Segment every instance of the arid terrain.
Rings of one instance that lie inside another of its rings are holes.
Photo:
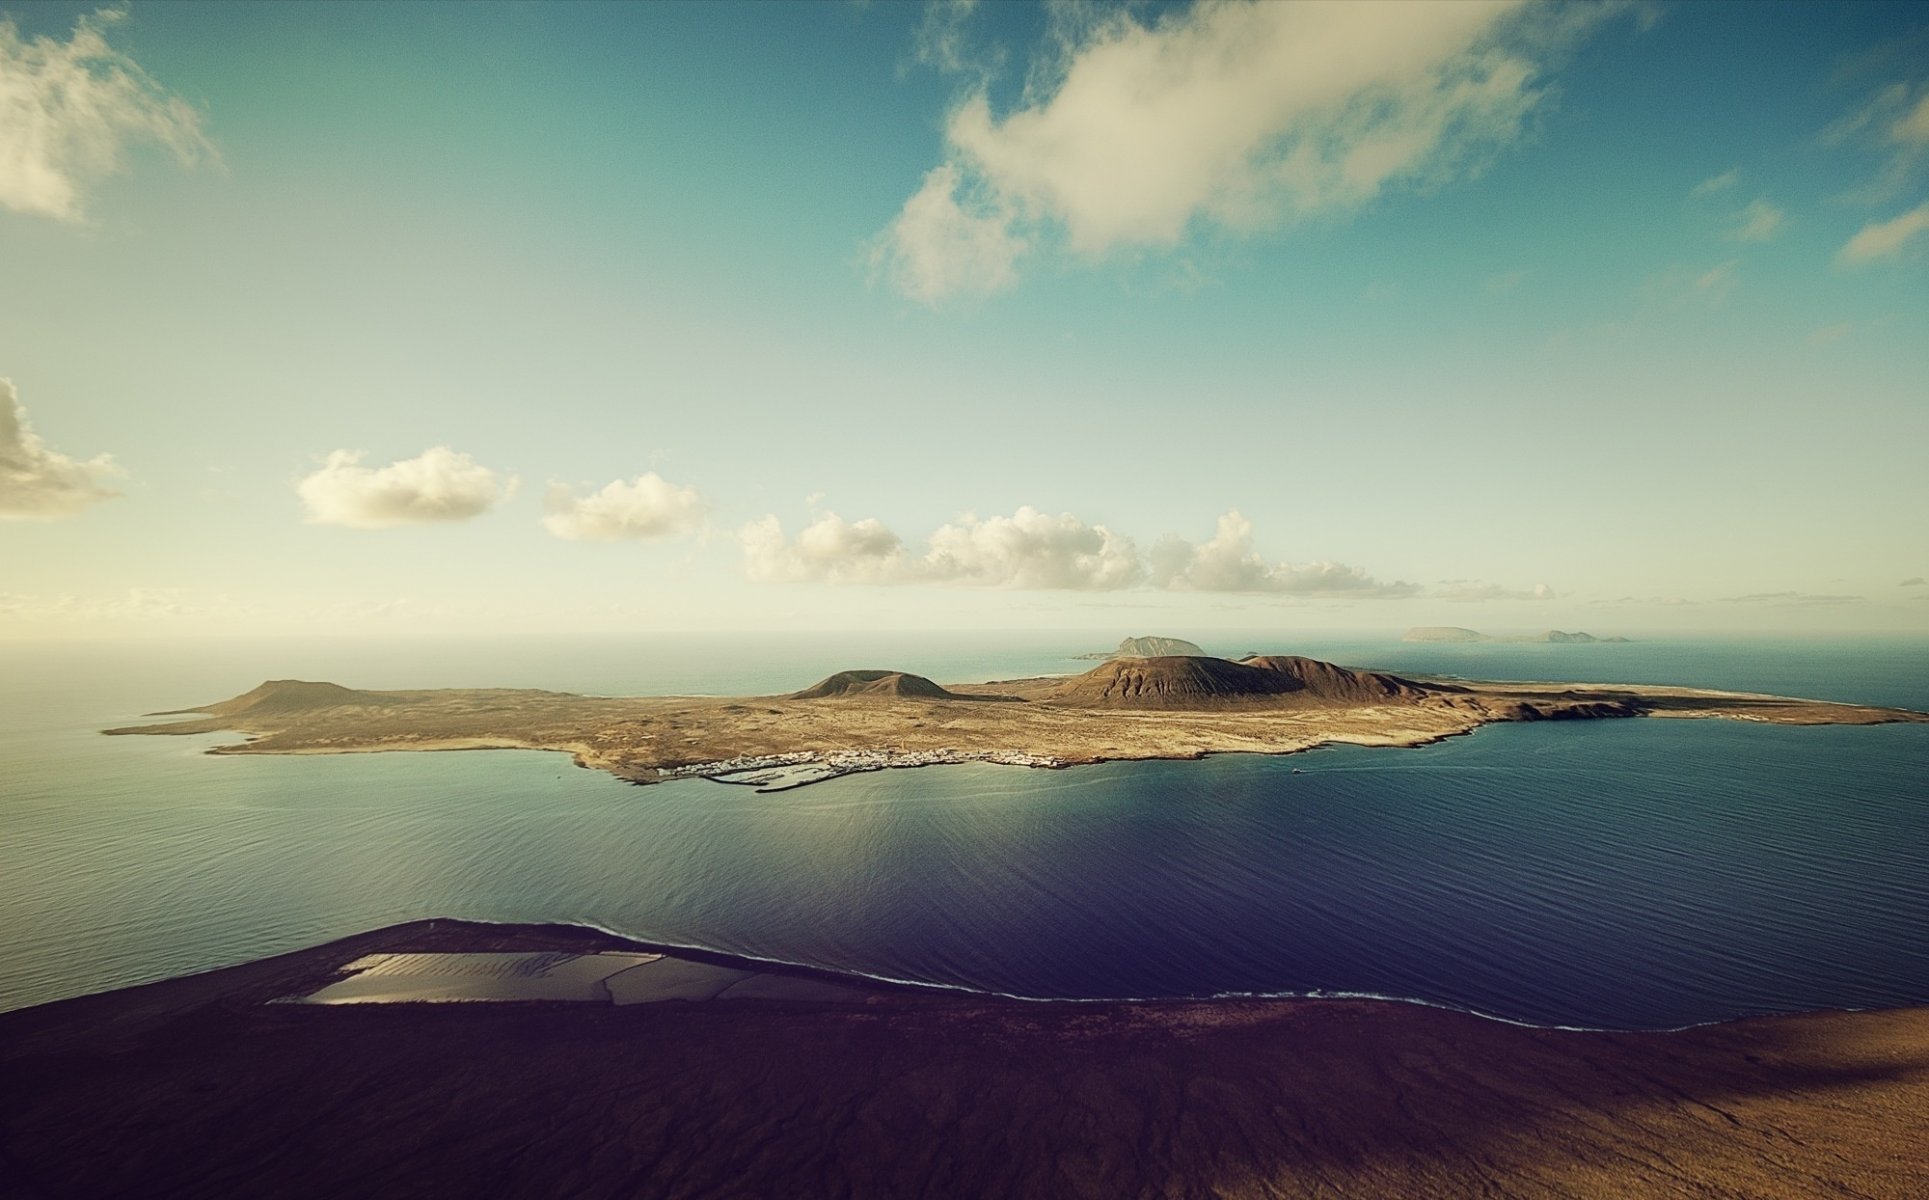
[[[625,1005],[577,1002],[273,1004],[327,985],[364,956],[417,952],[661,950],[586,930],[437,922],[404,925],[230,969],[0,1015],[0,1193],[10,1197],[192,1196],[853,1197],[1707,1197],[1916,1199],[1929,1162],[1929,1009],[1750,1019],[1670,1033],[1591,1033],[1526,1028],[1415,1005],[1371,1000],[1033,1003],[845,983],[841,999],[813,998],[811,973],[672,950],[695,965],[796,979],[798,990]]]
[[[248,740],[216,749],[218,753],[286,753],[523,748],[567,751],[581,764],[642,783],[677,774],[715,774],[782,761],[838,757],[842,765],[820,774],[986,757],[1044,767],[1113,760],[1190,758],[1221,752],[1290,753],[1333,743],[1414,747],[1496,722],[1631,717],[1716,717],[1786,724],[1864,724],[1929,720],[1923,713],[1809,700],[1668,687],[1498,683],[1412,679],[1291,656],[1256,656],[1236,661],[1198,656],[1112,659],[1080,675],[944,686],[902,671],[846,671],[792,694],[760,697],[601,697],[531,690],[481,689],[367,692],[324,682],[271,681],[233,699],[160,715],[192,718],[106,731],[115,734],[244,733]]]

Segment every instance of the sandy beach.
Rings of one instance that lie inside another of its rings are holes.
[[[927,992],[637,943],[573,927],[481,926],[443,920],[399,926],[228,970],[0,1014],[0,1191],[10,1196],[406,1196],[464,1194],[535,1196],[1582,1196],[1917,1197],[1929,1162],[1929,1009],[1748,1019],[1670,1033],[1590,1033],[1528,1028],[1401,1002],[1238,1000],[1143,1003],[1036,1003]],[[623,1005],[578,1002],[296,1004],[271,1002],[324,989],[369,955],[464,953],[661,956],[771,979],[769,991]],[[803,984],[847,988],[833,1000]]]

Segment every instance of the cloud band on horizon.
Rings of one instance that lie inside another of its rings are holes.
[[[822,514],[789,539],[774,513],[747,524],[739,531],[746,575],[752,582],[887,586],[924,585],[1009,588],[1015,590],[1112,591],[1141,587],[1174,592],[1229,593],[1319,599],[1553,599],[1554,593],[1543,584],[1529,591],[1455,580],[1434,589],[1402,580],[1384,581],[1357,567],[1327,560],[1300,564],[1267,561],[1253,549],[1253,524],[1235,509],[1219,518],[1214,537],[1196,544],[1174,535],[1162,538],[1143,556],[1132,539],[1064,512],[1054,516],[1025,505],[1010,516],[980,518],[969,514],[934,531],[919,551],[876,518],[848,521],[832,511]]]

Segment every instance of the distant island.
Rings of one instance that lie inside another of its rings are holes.
[[[1421,626],[1408,629],[1401,640],[1410,643],[1489,643],[1493,642],[1579,644],[1625,644],[1631,640],[1624,637],[1597,637],[1589,633],[1548,630],[1537,634],[1510,636],[1491,635],[1463,627],[1443,626]]]
[[[238,730],[248,739],[210,753],[306,753],[514,748],[566,751],[579,763],[641,784],[696,776],[776,791],[859,771],[973,762],[1053,768],[1112,760],[1185,759],[1226,752],[1288,754],[1330,744],[1418,747],[1492,723],[1640,717],[1721,717],[1784,724],[1864,724],[1929,721],[1929,716],[1905,710],[1679,687],[1477,682],[1402,676],[1289,655],[1253,655],[1237,661],[1203,656],[1115,657],[1082,674],[943,686],[909,671],[845,670],[791,694],[742,698],[674,696],[615,698],[521,689],[358,690],[327,682],[272,680],[231,699],[155,715],[196,718],[105,730],[110,734],[180,734]]]
[[[1087,660],[1105,660],[1117,658],[1136,657],[1144,658],[1177,656],[1206,657],[1207,653],[1196,644],[1184,639],[1159,636],[1141,636],[1124,638],[1115,651],[1086,654],[1077,657]]]

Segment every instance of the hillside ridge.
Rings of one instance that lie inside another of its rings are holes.
[[[1116,658],[1065,682],[1048,699],[1065,706],[1171,710],[1264,704],[1306,706],[1369,704],[1419,704],[1448,689],[1378,672],[1355,670],[1300,656],[1254,656],[1238,662],[1211,657],[1163,656],[1146,658]]]
[[[863,697],[954,699],[963,698],[925,677],[907,672],[876,669],[840,670],[809,687],[787,695],[787,699],[804,700]]]

